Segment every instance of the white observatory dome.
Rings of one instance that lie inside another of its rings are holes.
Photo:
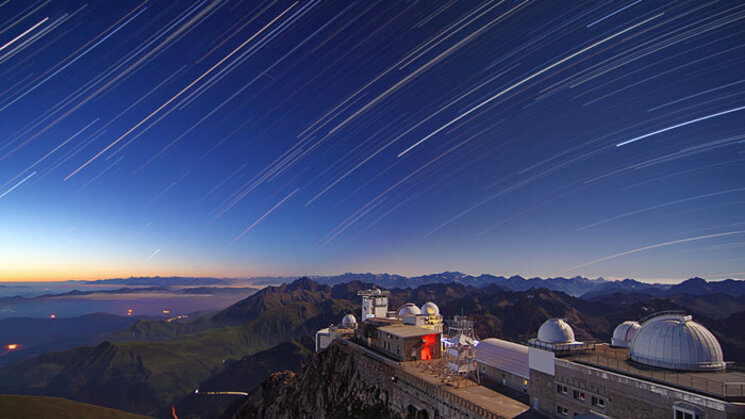
[[[433,302],[426,302],[421,308],[421,313],[427,315],[438,315],[440,314],[439,307]]]
[[[628,348],[633,338],[641,327],[638,322],[632,321],[624,321],[615,328],[611,341],[611,345],[615,347],[619,347]]]
[[[399,318],[400,317],[408,316],[413,315],[417,315],[421,314],[421,310],[413,303],[410,302],[403,304],[399,309],[397,314]]]
[[[575,336],[571,327],[563,319],[557,318],[553,318],[544,322],[539,329],[537,338],[539,342],[554,344],[575,342]]]
[[[347,314],[342,318],[342,323],[343,327],[348,328],[353,327],[357,322],[355,316],[352,314]]]
[[[629,351],[631,359],[637,362],[652,366],[670,369],[692,371],[718,371],[726,369],[720,344],[711,332],[700,324],[692,321],[692,316],[677,316],[664,316],[652,319],[644,323],[631,342]]]

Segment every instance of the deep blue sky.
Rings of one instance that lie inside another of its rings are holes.
[[[633,277],[644,280],[678,280],[697,275],[713,279],[745,276],[745,5],[739,2],[478,2],[470,1],[244,2],[233,0],[171,1],[0,1],[0,279],[60,279],[159,274],[231,276],[317,274],[364,271],[412,274],[447,270],[508,275]]]

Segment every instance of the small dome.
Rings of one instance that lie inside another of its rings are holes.
[[[669,369],[691,371],[718,371],[726,369],[720,344],[711,332],[702,325],[693,321],[691,315],[685,316],[681,315],[673,316],[668,315],[652,319],[644,323],[631,342],[629,351],[631,359],[642,364]]]
[[[575,337],[572,328],[563,319],[553,318],[544,322],[539,329],[538,334],[538,340],[541,342],[554,344],[561,343],[568,343],[575,342]]]
[[[611,345],[615,347],[619,347],[628,348],[633,338],[641,327],[638,322],[632,321],[625,321],[617,326],[614,331],[612,336]]]
[[[413,303],[409,302],[404,304],[399,308],[398,313],[398,317],[402,317],[412,315],[417,315],[421,314],[421,310]]]
[[[352,314],[347,314],[343,317],[342,321],[342,325],[346,328],[352,327],[352,326],[356,325],[357,322],[355,316]]]
[[[433,302],[426,302],[421,308],[421,312],[422,314],[431,315],[438,315],[440,314],[439,307]]]

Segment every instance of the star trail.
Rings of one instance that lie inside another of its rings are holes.
[[[196,275],[229,276],[327,274],[354,271],[412,274],[446,270],[528,276],[582,275],[592,277],[677,280],[696,275],[713,279],[745,275],[745,4],[730,1],[698,2],[609,1],[593,2],[505,1],[240,1],[234,0],[162,1],[8,0],[0,3],[0,277],[4,279],[67,279],[138,275]]]

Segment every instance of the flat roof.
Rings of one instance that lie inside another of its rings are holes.
[[[690,391],[728,401],[745,401],[745,372],[732,370],[717,372],[692,372],[672,370],[648,366],[630,360],[628,348],[617,348],[605,345],[596,345],[595,350],[568,356],[563,359],[577,363],[583,364],[633,377],[666,385],[686,391]]]
[[[364,319],[363,323],[374,326],[383,327],[389,325],[399,325],[403,324],[402,320],[395,318],[389,318],[371,317],[373,318]]]
[[[534,411],[526,404],[484,386],[470,381],[462,387],[453,387],[449,385],[441,383],[441,377],[433,374],[433,371],[421,366],[415,361],[400,363],[401,367],[407,372],[429,383],[438,387],[444,391],[454,394],[490,412],[496,416],[507,419],[543,419],[544,416]]]
[[[405,338],[410,337],[414,337],[435,334],[440,333],[433,330],[418,326],[410,325],[394,325],[392,326],[387,326],[381,327],[377,330],[383,331],[392,335],[401,337]]]

